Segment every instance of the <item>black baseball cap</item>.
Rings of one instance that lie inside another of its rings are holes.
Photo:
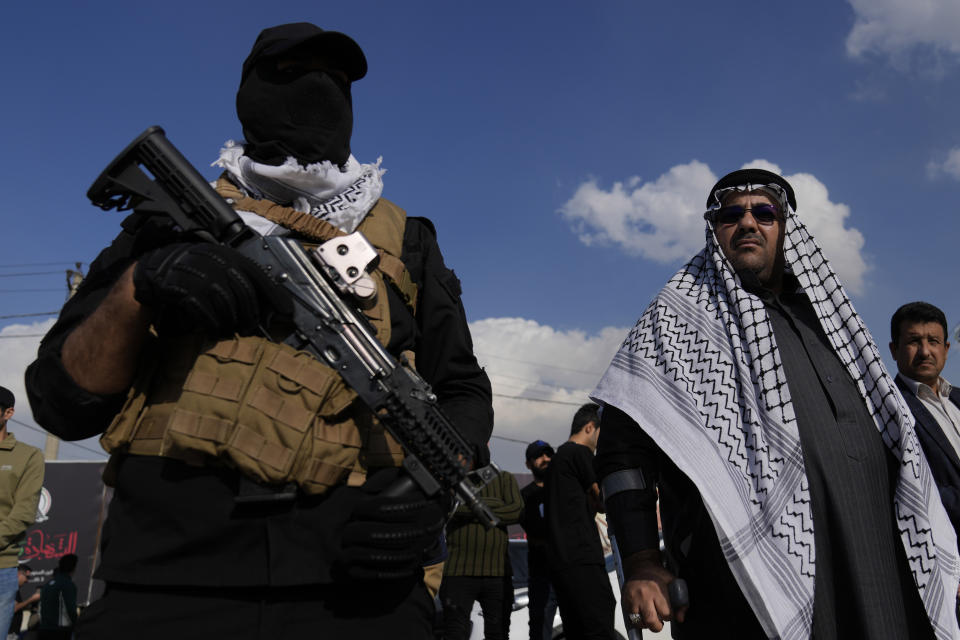
[[[10,408],[15,406],[15,398],[13,393],[8,389],[4,387],[0,387],[0,407]]]
[[[553,457],[555,453],[554,449],[546,442],[542,440],[538,440],[529,444],[526,450],[526,460],[529,461],[537,458],[544,454],[546,454]]]
[[[324,30],[311,23],[300,22],[279,25],[265,29],[258,36],[249,55],[243,63],[241,83],[258,62],[264,59],[278,56],[297,47],[308,43],[318,51],[328,56],[348,77],[351,82],[358,80],[365,76],[367,71],[367,62],[363,51],[353,39],[343,33]]]
[[[719,190],[748,184],[755,185],[775,184],[783,188],[786,193],[788,202],[793,210],[797,210],[796,198],[792,187],[786,179],[776,173],[758,168],[748,168],[731,172],[720,179],[709,192],[706,205],[708,208],[714,204],[714,194]]]

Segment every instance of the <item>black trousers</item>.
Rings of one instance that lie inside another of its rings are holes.
[[[509,632],[509,622],[513,599],[512,579],[508,577],[445,576],[441,584],[439,595],[443,608],[444,630],[444,640],[466,640],[471,635],[470,616],[474,601],[479,602],[483,618],[484,640],[507,640]]]
[[[616,640],[617,636],[614,627],[614,619],[616,603],[610,584],[609,577],[602,565],[574,565],[554,568],[552,579],[557,598],[566,640],[596,639],[601,640]]]
[[[546,576],[531,575],[528,580],[529,614],[529,640],[552,640],[553,624],[557,608],[556,596],[550,581]]]
[[[76,627],[76,639],[81,640],[208,640],[212,638],[229,638],[233,640],[300,640],[304,638],[348,638],[352,640],[380,640],[401,634],[406,638],[432,640],[434,609],[433,602],[421,581],[402,585],[377,583],[362,586],[315,586],[268,588],[244,588],[168,587],[162,588],[109,584],[103,597],[85,610]]]

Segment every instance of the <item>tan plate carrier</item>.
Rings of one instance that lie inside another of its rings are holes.
[[[169,457],[199,466],[224,465],[238,469],[251,478],[269,485],[297,484],[304,493],[319,494],[343,482],[354,486],[362,484],[368,469],[400,465],[404,452],[335,371],[308,354],[258,336],[230,338],[215,342],[195,335],[152,341],[140,360],[143,364],[122,408],[100,440],[115,461],[118,453]],[[371,275],[379,290],[375,307],[364,312],[376,329],[378,340],[385,345],[389,343],[391,322],[386,288],[388,281],[400,294],[411,311],[415,312],[418,288],[400,259],[406,212],[381,198],[358,228],[379,251],[379,266]],[[296,210],[246,196],[223,176],[215,188],[236,209],[255,212],[298,233],[309,247],[344,234],[335,227]],[[111,464],[104,477],[111,484]]]

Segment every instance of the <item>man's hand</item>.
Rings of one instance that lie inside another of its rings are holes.
[[[155,325],[160,332],[181,333],[200,331],[212,337],[223,337],[235,332],[246,334],[253,333],[261,323],[266,323],[272,314],[291,316],[293,307],[289,293],[274,283],[256,263],[232,249],[221,245],[179,243],[161,247],[148,252],[138,260],[133,276],[136,300],[156,313]]]
[[[388,469],[376,473],[360,488],[344,488],[339,491],[358,492],[352,500],[352,511],[342,532],[339,567],[349,578],[360,580],[403,579],[415,575],[423,565],[425,551],[436,543],[443,528],[446,512],[442,500],[427,498],[417,486],[399,496],[384,496],[384,491],[393,485],[400,476],[400,469]]]
[[[18,612],[26,608],[39,601],[41,597],[41,593],[38,588],[30,597],[25,600],[21,602],[16,602],[14,606],[14,613]]]
[[[640,614],[640,622],[637,626],[657,632],[663,629],[663,621],[675,620],[683,623],[687,607],[685,606],[676,611],[672,611],[668,594],[668,585],[676,578],[662,566],[659,550],[648,550],[635,553],[624,559],[624,570],[625,580],[622,592],[622,605],[629,620],[631,614]]]

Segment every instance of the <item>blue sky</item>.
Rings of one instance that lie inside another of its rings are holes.
[[[170,2],[15,3],[4,11],[8,30],[0,44],[5,66],[0,180],[4,238],[0,275],[1,316],[58,310],[65,293],[63,270],[74,262],[89,263],[117,232],[120,216],[90,207],[84,193],[98,173],[140,130],[157,123],[206,177],[216,177],[210,165],[224,141],[242,136],[233,108],[240,66],[260,28],[303,19],[354,36],[368,57],[370,73],[353,87],[356,124],[352,151],[362,163],[383,157],[385,197],[435,222],[448,265],[460,275],[478,354],[493,379],[497,420],[494,458],[508,469],[522,469],[522,446],[507,439],[563,441],[575,405],[583,402],[625,333],[654,294],[703,242],[702,205],[712,180],[747,163],[777,168],[795,183],[802,217],[830,256],[866,322],[886,352],[889,315],[903,302],[922,298],[943,308],[952,327],[960,322],[960,303],[949,275],[956,266],[960,225],[954,211],[960,192],[960,132],[955,125],[960,92],[960,8],[948,1],[872,0],[788,2],[366,2]],[[37,340],[44,318],[2,318],[0,322],[0,384],[18,389]],[[944,374],[960,383],[960,355],[955,355]],[[92,457],[92,452],[64,444],[63,457]],[[43,437],[19,427],[18,437],[38,443]],[[32,424],[24,402],[17,417]],[[39,271],[57,272],[38,276],[4,276]]]

